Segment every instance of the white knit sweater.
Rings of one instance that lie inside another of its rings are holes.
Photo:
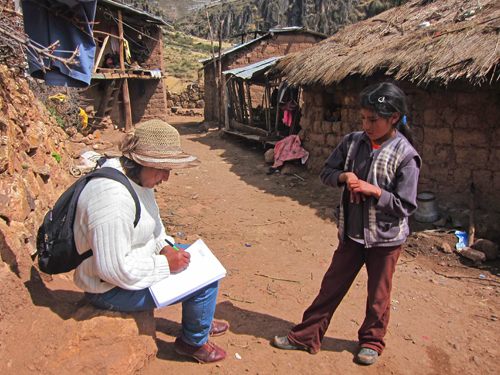
[[[167,245],[165,239],[174,240],[166,235],[155,199],[153,189],[142,187],[130,181],[138,196],[141,206],[141,215],[137,227],[133,226],[136,210],[134,201],[129,191],[122,183],[106,178],[94,178],[87,185],[79,197],[74,226],[75,243],[80,254],[92,248],[93,256],[82,262],[75,271],[74,280],[77,286],[87,292],[96,293],[103,293],[117,286],[130,290],[141,290],[168,276],[170,272],[167,258],[159,253],[163,247]],[[103,166],[117,169],[123,172],[119,159],[110,159]]]

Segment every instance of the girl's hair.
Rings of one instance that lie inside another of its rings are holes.
[[[142,165],[129,158],[125,156],[120,156],[120,162],[125,173],[131,180],[140,185],[140,174],[142,167]],[[131,134],[127,134],[119,143],[119,150],[124,154],[128,154],[136,148],[139,138]]]
[[[395,128],[405,136],[413,146],[413,139],[412,132],[406,120],[407,105],[406,100],[406,96],[400,88],[389,82],[382,82],[384,83],[374,84],[364,89],[359,96],[359,103],[361,108],[365,109],[369,109],[379,116],[385,119],[388,119],[396,112],[400,114],[400,118],[394,125]]]

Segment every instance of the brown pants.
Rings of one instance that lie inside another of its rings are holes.
[[[402,246],[378,247],[366,249],[363,245],[349,239],[344,243],[339,245],[333,256],[332,262],[323,279],[319,293],[311,305],[304,313],[302,322],[294,327],[288,335],[288,339],[313,354],[319,352],[322,340],[334,313],[364,264],[366,264],[368,276],[368,294],[365,319],[358,332],[359,346],[375,349],[380,355],[385,347],[384,337],[386,333],[390,315],[390,295],[392,287],[392,279]]]

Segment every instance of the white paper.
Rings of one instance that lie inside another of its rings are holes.
[[[185,250],[191,254],[190,263],[187,269],[177,274],[173,274],[153,285],[149,289],[154,299],[158,309],[171,304],[212,283],[226,276],[226,270],[202,240],[203,239],[199,239]]]

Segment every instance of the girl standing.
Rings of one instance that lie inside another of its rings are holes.
[[[339,244],[328,270],[324,276],[319,293],[311,305],[304,313],[302,322],[294,327],[288,335],[274,337],[274,345],[284,350],[301,349],[314,354],[320,350],[322,340],[334,313],[364,264],[368,274],[368,293],[365,319],[358,332],[360,348],[356,360],[361,364],[372,365],[385,348],[384,337],[387,331],[390,312],[390,296],[393,275],[403,244],[409,234],[408,218],[416,209],[417,186],[421,160],[413,145],[412,135],[405,116],[407,108],[405,94],[394,84],[386,82],[368,87],[359,96],[364,131],[348,134],[328,158],[320,177],[325,185],[342,188],[338,228]]]

